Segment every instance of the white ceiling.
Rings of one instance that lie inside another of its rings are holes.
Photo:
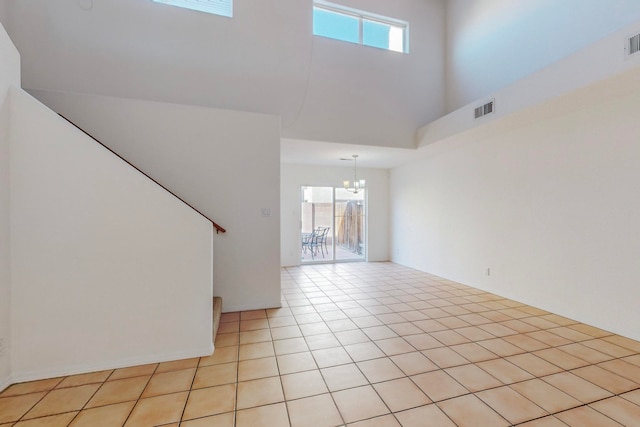
[[[410,22],[410,55],[312,36],[312,0],[282,0],[235,1],[233,19],[156,3],[150,0],[0,0],[5,4],[6,28],[21,54],[23,88],[92,94],[229,109],[281,116],[282,134],[284,138],[392,147],[414,148],[416,129],[443,115],[444,109],[444,0],[340,0],[345,5]]]
[[[456,105],[498,89],[538,69],[540,59],[555,60],[619,27],[624,20],[632,20],[640,14],[639,0],[566,0],[560,17],[547,11],[559,8],[556,0],[377,0],[339,0],[343,5],[409,21],[410,25],[410,51],[408,55],[311,36],[311,0],[267,0],[235,2],[233,19],[186,10],[145,0],[0,0],[0,18],[21,54],[23,88],[95,94],[280,115],[282,127],[281,162],[341,166],[345,165],[341,158],[359,154],[358,165],[364,167],[391,168],[410,160],[416,153],[416,130],[444,115],[448,93],[452,94],[448,103]],[[528,48],[514,50],[513,33],[526,42]]]
[[[352,155],[358,155],[357,163],[359,167],[389,169],[410,161],[417,153],[417,149],[406,149],[334,143],[317,141],[281,139],[281,163],[329,166],[352,166]]]

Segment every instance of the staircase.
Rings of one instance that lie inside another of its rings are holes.
[[[213,300],[213,341],[215,344],[215,338],[216,338],[220,322],[222,311],[222,299],[219,297],[214,297]]]
[[[106,149],[121,160],[129,165],[160,187],[180,201],[211,222],[216,231],[216,234],[225,233],[226,230],[190,204],[188,203],[173,192],[148,175],[137,167],[112,150],[92,135],[63,115],[58,114],[69,123]],[[219,297],[213,297],[213,341],[215,341],[220,321],[222,311],[222,299]]]

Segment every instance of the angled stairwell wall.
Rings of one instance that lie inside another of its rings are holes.
[[[20,86],[20,56],[1,25],[0,28],[0,338],[1,342],[0,347],[0,390],[10,383],[11,371],[9,352],[10,344],[10,254],[9,242],[10,228],[9,203],[10,187],[9,164],[9,102],[8,95],[10,86]]]
[[[212,353],[212,223],[206,219],[75,128],[22,90],[12,87],[11,94],[11,261],[12,367],[14,379],[21,380],[204,355]]]
[[[222,298],[224,312],[280,307],[280,120],[278,116],[170,103],[53,91],[28,90],[38,99],[79,126],[164,186],[225,228],[228,232],[214,236],[214,295]]]
[[[0,363],[0,389],[14,382],[211,354],[212,350],[212,250],[213,228],[211,222],[87,136],[19,88],[19,57],[5,33],[0,31],[0,240],[0,336],[4,343]],[[9,62],[12,68],[8,72],[3,66]]]

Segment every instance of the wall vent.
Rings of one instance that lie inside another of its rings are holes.
[[[474,109],[474,118],[477,119],[492,113],[494,112],[494,100],[491,100],[491,101],[485,104]]]
[[[640,51],[640,34],[635,34],[627,39],[625,50],[627,54],[627,56],[630,56],[636,54]]]

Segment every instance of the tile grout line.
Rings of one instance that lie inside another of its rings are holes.
[[[124,420],[122,425],[125,426],[128,421],[136,408],[136,407],[142,398],[141,397],[144,392],[148,386],[152,378],[155,374],[157,370],[161,363],[157,363],[145,385],[130,411],[125,420]]]
[[[193,377],[191,380],[191,384],[188,390],[187,396],[179,418],[177,422],[180,424],[182,423],[187,406],[189,402],[189,399],[193,390],[193,386],[200,367],[200,364],[202,360],[202,357],[199,357],[198,360]],[[215,343],[214,345],[214,353],[215,351]],[[143,392],[144,394],[144,389]]]
[[[71,410],[53,414],[42,415],[42,416],[26,419],[24,417],[49,395],[52,392],[56,390],[63,390],[63,389],[79,387],[86,385],[97,384],[95,383],[82,384],[80,385],[60,388],[57,388],[68,376],[61,379],[52,389],[48,390],[42,398],[37,402],[18,419],[15,423],[34,420],[45,418],[45,417],[61,415],[77,411],[77,412],[69,423],[71,424],[97,392],[106,381],[106,378],[88,399],[79,410]],[[109,376],[114,372],[112,372]]]
[[[61,377],[59,382],[52,388],[46,391],[42,397],[36,402],[27,410],[16,420],[14,421],[10,421],[10,423],[17,423],[23,420],[26,415],[32,410],[41,402],[42,402],[47,395],[52,391],[56,389],[56,388],[64,379],[64,377]],[[33,394],[31,393],[26,393],[29,394]],[[36,419],[38,418],[33,418]]]
[[[290,427],[292,425],[291,420],[291,416],[287,402],[287,398],[285,393],[284,386],[282,379],[282,375],[280,371],[280,367],[278,361],[277,354],[272,333],[271,332],[271,326],[268,315],[267,310],[265,310],[265,315],[267,319],[267,323],[270,337],[271,337],[271,342],[275,361],[278,372],[278,381],[280,384],[280,390],[282,391],[283,401],[284,407],[287,414],[287,419]]]
[[[367,381],[367,382],[370,388],[371,387],[378,397],[389,411],[390,416],[391,415],[399,422],[395,414],[397,413],[397,412],[393,412],[391,409],[379,393],[377,389],[375,388],[375,384],[380,384],[385,382],[389,382],[394,380],[396,379],[391,379],[384,381],[383,381],[376,383],[372,383],[370,379],[367,377],[358,364],[359,363],[352,359],[351,355],[350,355],[347,350],[347,353],[350,357],[352,360],[352,364],[354,364],[356,368]],[[419,389],[420,389],[423,394],[432,401],[432,405],[433,404],[437,403],[433,401],[428,396],[412,379],[411,376],[407,375],[401,368],[394,363],[390,356],[385,353],[384,352],[377,344],[375,340],[371,339],[365,332],[365,334],[369,340],[368,342],[371,342],[382,351],[385,356],[379,358],[371,359],[366,359],[359,362],[369,361],[367,360],[389,359],[391,363],[399,369],[404,375],[402,378],[406,378],[410,380],[412,384],[413,384]],[[341,346],[344,350],[345,345],[340,342],[335,335],[335,331],[332,330],[331,332],[341,345]],[[403,411],[408,411],[409,410],[417,408],[426,405],[419,405],[419,406],[408,408],[403,409]],[[356,386],[349,388],[338,391],[342,391],[357,388],[361,386]],[[357,420],[356,422],[364,421],[365,420],[369,419],[376,418],[375,415],[374,417],[366,418],[362,420]],[[335,399],[333,398],[333,394],[334,392],[329,391],[329,392],[333,399],[335,405]],[[416,352],[420,351],[418,350],[409,343],[408,343]],[[362,328],[358,327],[357,331],[358,330],[362,331]],[[326,385],[328,390],[330,389],[329,388],[325,381],[325,387]],[[448,415],[443,411],[444,414],[450,419]],[[341,312],[346,315],[342,309],[340,309]],[[398,337],[402,338],[401,336],[396,333]],[[347,318],[351,319],[352,318],[347,315]],[[371,315],[375,317],[375,315],[371,313]],[[322,371],[320,370],[321,375],[322,375]],[[366,307],[362,307],[365,309],[366,311]],[[342,366],[340,365],[335,365],[338,366]],[[456,380],[452,378],[454,381]],[[402,412],[402,411],[398,411],[398,412]],[[324,375],[323,378],[324,380]],[[337,403],[336,406],[337,408]],[[343,420],[344,422],[344,417]]]
[[[559,324],[556,324],[557,326],[552,327],[544,329],[539,328],[539,330],[556,329],[556,328],[565,327],[567,327]],[[542,343],[548,346],[547,348],[555,348],[571,344],[571,343],[561,345],[557,346],[551,346],[547,343]],[[587,363],[586,367],[587,366],[595,365],[595,363],[590,362],[583,359],[580,359]],[[534,316],[536,315],[529,316],[533,318],[536,317],[547,316],[550,314],[543,314],[542,315]],[[538,378],[541,379],[545,377],[546,376],[541,377],[531,374],[530,372],[528,373],[534,376],[534,378]],[[503,384],[499,387],[511,385],[510,384],[506,384],[505,385],[501,380],[500,382],[503,383]],[[522,349],[523,351],[524,352],[520,354],[527,353],[531,353],[524,349]],[[559,367],[558,367],[558,368],[563,370],[564,371],[569,371],[563,368]],[[516,333],[511,335],[516,335],[521,334],[516,331],[513,332],[517,332]],[[503,359],[505,358],[499,356],[499,357],[495,359]],[[472,364],[476,365],[476,362],[469,362]],[[449,328],[449,330],[454,330],[454,328]],[[529,402],[530,400],[523,396],[523,398],[527,399]],[[446,346],[444,347],[452,347],[450,346],[444,345]],[[539,406],[533,402],[531,402],[537,406]],[[552,362],[546,361],[547,362],[553,364]],[[488,372],[487,373],[488,375],[492,375]],[[561,338],[565,338],[566,339],[565,337],[560,336]],[[374,341],[373,341],[376,345],[378,344]],[[549,385],[553,387],[553,386],[554,385],[550,384]],[[537,327],[536,325],[532,325],[532,326]],[[593,340],[594,339],[596,338],[592,336]],[[474,395],[476,394],[474,393],[470,393]],[[408,375],[407,377],[411,379]],[[493,323],[497,323],[499,322],[495,322]],[[587,341],[589,340],[585,340],[583,341]],[[573,341],[574,343],[577,341]],[[387,357],[391,357],[389,356],[387,355]],[[479,366],[481,369],[483,368]],[[554,332],[549,331],[552,333]],[[443,370],[444,372],[444,369],[440,369]],[[510,335],[508,335],[508,336],[512,336]],[[495,360],[494,359],[490,359],[493,360]],[[471,341],[474,342],[476,341]],[[546,375],[549,376],[551,375]]]
[[[353,364],[360,373],[367,381],[368,385],[376,394],[385,406],[389,412],[389,414],[393,415],[395,419],[397,419],[393,413],[393,412],[386,402],[382,398],[369,379],[364,373],[358,364],[353,358],[346,350],[341,342],[336,335],[336,332],[327,325],[327,326],[331,332],[331,335],[340,343],[340,347],[345,351],[352,363],[343,364],[345,365],[349,364]],[[318,366],[316,362],[320,374],[323,379],[325,386],[343,422],[343,426],[347,424],[345,417],[340,410],[335,399],[334,394],[340,391],[348,390],[357,388],[362,386],[356,386],[349,388],[332,392],[328,385],[324,376],[322,373],[322,369]],[[347,316],[348,319],[352,319],[347,315],[346,315],[342,309],[338,306],[340,312]],[[336,302],[332,300],[330,296],[323,292],[334,304]],[[336,366],[344,366],[342,365],[332,365],[325,368],[330,368]],[[323,320],[323,322],[326,326],[326,322],[321,315],[320,316]],[[376,417],[365,418],[364,420],[369,419]],[[357,420],[354,422],[359,422],[363,420]],[[359,327],[358,330],[362,330]],[[313,358],[313,354],[311,351],[312,356]],[[367,336],[372,342],[372,340]],[[306,343],[306,336],[305,341]],[[318,313],[316,309],[317,314]],[[314,309],[315,311],[315,306]],[[297,323],[297,318],[296,321]],[[312,304],[313,307],[313,303]]]
[[[528,420],[516,424],[514,425],[519,425],[550,416],[554,417],[558,414],[564,413],[578,408],[587,407],[591,407],[592,404],[595,403],[607,400],[612,398],[619,397],[624,394],[640,390],[640,387],[624,392],[615,394],[604,398],[598,399],[588,403],[582,403],[574,407],[569,408],[551,413],[548,413],[547,415]],[[606,417],[617,423],[618,422],[607,415],[601,412],[594,408],[591,408]],[[577,400],[577,398],[573,398]]]
[[[380,350],[383,350],[379,346],[375,340],[371,340],[371,342],[373,342],[376,347],[380,348]],[[417,386],[417,384],[415,384],[415,383],[411,377],[405,374],[406,375],[405,378],[409,378],[410,381],[412,381],[412,383]],[[371,382],[370,382],[370,380],[367,381],[369,382],[370,386],[372,386],[376,392],[377,394],[377,391]],[[390,359],[391,356],[387,355],[386,353],[383,352],[386,355],[386,358],[389,358],[393,364],[393,360],[392,359]],[[445,343],[440,343],[443,344],[443,346],[450,347],[445,344]],[[444,369],[441,369],[442,371],[445,372],[445,374],[448,374],[446,371],[444,371]],[[401,338],[403,337],[397,334],[395,334]],[[415,349],[415,347],[411,346],[412,348],[414,348],[416,351],[417,349]],[[386,405],[386,402],[385,403],[383,399],[381,399],[385,404]],[[449,330],[452,330],[452,328],[449,328]],[[407,410],[411,409],[411,408],[407,408]],[[391,410],[390,413],[394,413]],[[452,378],[455,381],[457,382],[454,378]],[[390,410],[390,408],[388,406],[387,407]],[[356,366],[358,366],[356,362]],[[467,388],[463,386],[464,388]],[[378,396],[380,397],[378,393]],[[409,343],[410,346],[411,344]],[[444,326],[446,326],[445,324]],[[396,366],[395,363],[394,364]],[[362,328],[359,328],[362,329]],[[437,338],[436,338],[437,341]],[[490,375],[489,373],[488,374]]]
[[[581,404],[513,425],[518,425],[537,419],[555,415],[610,399],[619,398],[636,406],[640,406],[622,395],[640,391],[639,382],[635,370],[621,371],[620,365],[624,368],[627,364],[639,367],[635,359],[640,353],[633,343],[614,338],[621,336],[610,333],[602,336],[605,332],[596,328],[591,333],[587,332],[589,325],[578,322],[570,323],[571,319],[567,319],[549,312],[515,302],[507,304],[508,299],[481,290],[469,291],[465,285],[454,286],[455,282],[441,280],[421,279],[408,274],[397,278],[389,278],[394,274],[386,269],[359,276],[360,268],[346,274],[342,271],[334,271],[327,273],[325,269],[314,266],[312,275],[304,274],[304,280],[299,282],[287,271],[290,277],[286,280],[287,284],[282,293],[283,306],[287,308],[299,331],[307,350],[282,353],[282,356],[292,354],[309,352],[316,368],[301,370],[319,372],[327,392],[331,396],[333,404],[338,408],[333,394],[341,390],[331,391],[321,370],[336,366],[353,365],[364,378],[367,386],[371,387],[390,413],[398,421],[396,414],[432,404],[439,408],[438,404],[442,402],[471,394],[500,416],[500,412],[485,402],[477,395],[482,392],[534,380],[541,380],[547,385],[577,400]],[[431,403],[393,412],[386,401],[382,398],[375,385],[395,381],[397,377],[373,383],[358,364],[379,359],[387,359],[404,374],[399,378],[407,378],[428,397],[427,393],[418,386],[414,379],[415,376],[430,372],[442,372],[466,390],[467,393],[434,402],[429,398]],[[404,319],[404,323],[414,326],[418,319],[410,320],[413,316],[410,312],[420,312],[429,319],[441,323],[444,328],[434,332],[444,332],[451,331],[463,336],[469,342],[447,345],[420,327],[421,333],[413,334],[402,334],[393,329],[378,317],[387,314],[395,314]],[[374,358],[357,361],[347,350],[347,346],[359,343],[344,344],[338,337],[339,329],[332,328],[327,322],[333,315],[321,315],[333,312],[339,313],[355,325],[356,329],[346,329],[345,331],[359,331],[367,337],[366,343],[371,343],[384,354]],[[302,313],[293,314],[292,307],[313,307],[313,313],[319,316],[321,320],[314,323],[322,323],[338,345],[310,350],[310,337],[321,334],[304,334],[297,317]],[[553,376],[566,373],[574,375],[611,395],[585,403],[572,395],[571,388],[566,392],[547,380]],[[424,353],[432,349],[420,350],[405,338],[414,335],[426,335],[443,345],[434,348],[450,349],[468,362],[464,364],[442,367],[434,362]],[[370,316],[376,319],[394,332],[395,337],[404,340],[412,350],[405,349],[397,354],[384,352],[381,341],[389,338],[372,339],[364,330],[372,326],[358,326],[362,323],[353,320]],[[474,365],[489,376],[496,379],[501,385],[481,389],[475,392],[471,391],[445,370],[470,365]],[[466,344],[477,344],[491,340],[500,340],[523,351],[520,353],[500,355],[481,345],[486,351],[495,355],[489,359],[466,358],[455,346]],[[624,391],[613,392],[591,380],[578,375],[576,371],[589,367],[597,367],[603,371],[603,375],[617,376],[630,382],[637,387]],[[532,378],[506,383],[496,377],[479,363],[502,360],[529,374]],[[431,361],[438,368],[411,376],[402,370],[393,357],[416,352]],[[272,349],[289,424],[293,422],[286,403],[325,394],[325,392],[288,400],[285,394],[275,342],[289,338],[273,339],[271,323],[268,310],[264,309],[264,314],[267,321],[265,330],[269,332]],[[536,375],[531,372],[529,367],[524,368],[506,358],[525,354],[535,357],[557,368],[558,372]],[[346,353],[350,362],[320,368],[312,352],[330,348],[340,348]],[[233,413],[234,427],[237,422],[238,391],[240,368],[241,330],[242,312],[238,312],[238,328],[236,344],[235,379],[235,389],[236,397]],[[528,350],[511,342],[508,338],[518,336],[527,337],[545,346],[544,348]],[[62,377],[59,382],[50,389],[46,390],[42,397],[25,412],[16,422],[22,421],[27,414],[53,391],[74,388],[92,384],[80,384],[68,387],[57,388],[66,378]],[[478,340],[473,340],[457,331],[469,327],[479,328],[495,337]],[[462,317],[468,314],[486,318],[487,322],[479,324],[468,322],[469,326],[454,327],[456,318],[465,323]],[[115,373],[114,369],[105,380],[98,382],[98,387],[74,416],[72,421],[77,419],[81,412],[87,410],[87,405]],[[129,413],[125,422],[129,420],[154,375],[158,373],[161,364],[157,364]],[[202,358],[199,358],[183,408],[181,418],[184,416],[198,370],[201,366]],[[506,335],[495,335],[496,330],[492,327],[485,330],[482,325],[499,325],[510,329],[515,333]],[[518,321],[533,327],[533,331],[520,331],[504,323]],[[595,352],[592,357],[576,348],[575,352],[569,352],[564,348],[576,344],[583,346],[586,350]],[[411,303],[420,306],[419,301],[432,302],[433,308],[414,308]],[[558,337],[557,341],[549,335],[548,340],[542,341],[544,335],[533,337],[529,335],[534,333],[547,333]],[[454,307],[459,307],[469,312],[464,314],[456,314]],[[48,414],[34,419],[74,412],[75,410],[52,414]],[[549,353],[549,357],[542,352],[547,350],[557,350],[563,353]],[[516,391],[517,394],[538,407],[538,404]],[[318,311],[315,307],[327,303],[326,310]],[[341,286],[349,290],[338,294]],[[350,295],[361,299],[342,299]],[[361,309],[370,313],[365,315],[355,309]],[[621,363],[610,366],[605,364],[616,361]],[[290,307],[289,303],[295,301],[301,303]],[[604,361],[599,359],[598,353],[606,357]],[[385,308],[388,312],[378,310],[373,307]],[[339,409],[338,410],[342,421],[346,421]],[[567,329],[563,337],[561,328]],[[349,306],[350,301],[359,307]],[[509,320],[499,320],[506,315]],[[606,417],[611,418],[594,408],[599,413]],[[427,299],[423,299],[422,295],[428,295]],[[414,296],[418,301],[410,301]],[[503,304],[505,308],[500,308],[499,304]],[[585,343],[594,343],[591,347]],[[576,366],[576,362],[585,364]],[[321,302],[323,297],[328,302]],[[469,302],[463,303],[465,297]],[[354,386],[344,390],[360,387]],[[557,326],[549,326],[550,322]],[[259,404],[251,408],[263,406]],[[430,310],[428,316],[425,310]],[[540,314],[533,314],[538,310]],[[577,327],[584,324],[584,328]],[[22,395],[34,394],[30,392]],[[448,414],[441,410],[448,418]],[[558,365],[569,366],[564,368]],[[568,329],[577,332],[572,333]]]
[[[306,344],[313,359],[319,373],[321,377],[329,395],[339,415],[342,422],[342,425],[346,425],[347,423],[344,415],[340,409],[331,390],[328,385],[325,377],[322,373],[322,369],[318,364],[313,354],[313,351],[309,347],[306,337],[300,328],[300,325],[295,315],[293,316]],[[325,320],[315,308],[314,305],[314,310],[316,314],[318,314],[322,321],[329,330],[334,339],[341,344],[342,344],[338,338],[333,330],[327,325]]]

